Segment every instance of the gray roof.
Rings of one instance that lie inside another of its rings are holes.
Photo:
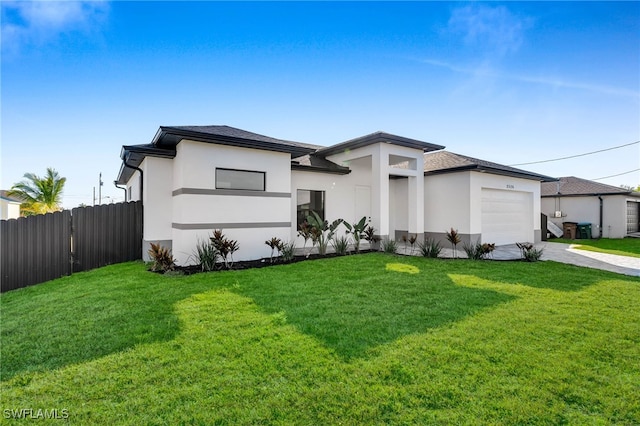
[[[341,166],[322,157],[312,154],[292,159],[291,166],[292,170],[312,171],[329,173],[340,174],[347,174],[352,171],[347,167]]]
[[[622,188],[604,184],[571,176],[559,178],[558,182],[547,183],[543,183],[541,187],[541,197],[571,196],[610,195],[617,195],[615,194],[640,196],[640,194],[633,194],[632,191]]]
[[[275,138],[224,125],[211,125],[207,126],[161,126],[154,139],[151,144],[158,147],[170,146],[174,147],[183,139],[187,139],[206,142],[281,152],[286,152],[291,153],[293,157],[304,155],[316,151],[320,146],[285,140]]]
[[[500,175],[504,175],[546,182],[551,182],[556,180],[555,178],[492,162],[462,155],[446,151],[438,151],[440,152],[424,153],[424,165],[425,175],[434,174],[448,173],[467,170],[476,170]]]
[[[0,190],[0,198],[1,198],[10,202],[22,203],[22,200],[16,197],[17,196],[12,196],[8,195],[9,191],[7,190]]]
[[[224,125],[212,125],[208,126],[161,126],[150,144],[122,146],[121,154],[122,162],[116,183],[125,185],[131,177],[135,170],[130,167],[126,167],[124,163],[138,168],[146,156],[152,156],[166,158],[173,158],[176,154],[176,146],[181,140],[186,139],[202,142],[279,152],[290,153],[293,158],[303,156],[316,151],[320,146],[278,139],[254,133]]]
[[[416,149],[420,149],[426,152],[429,151],[444,149],[444,146],[433,144],[426,142],[378,131],[374,133],[353,139],[334,145],[327,147],[320,147],[316,152],[318,155],[325,156],[336,154],[346,151],[378,143],[390,143],[397,145]]]

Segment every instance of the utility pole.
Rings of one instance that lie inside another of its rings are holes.
[[[98,204],[101,205],[101,189],[103,185],[102,177],[102,173],[100,171],[99,176],[99,189]]]

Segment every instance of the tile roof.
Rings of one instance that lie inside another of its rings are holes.
[[[541,197],[563,196],[596,195],[632,194],[632,191],[621,188],[571,176],[559,178],[558,182],[543,183],[541,187]]]
[[[424,153],[424,166],[425,174],[437,174],[465,170],[478,170],[492,173],[542,181],[543,182],[555,181],[555,178],[500,164],[446,151],[438,151],[440,152]]]

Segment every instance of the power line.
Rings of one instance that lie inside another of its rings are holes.
[[[638,168],[636,169],[618,174],[613,175],[599,178],[595,179],[590,179],[594,181],[606,179],[608,178],[620,176],[628,174],[635,172],[640,171],[640,168]]]
[[[633,145],[640,143],[640,141],[635,141],[635,142],[613,147],[595,151],[581,154],[564,157],[553,159],[539,161],[523,163],[509,165],[512,166],[518,166],[536,164],[544,163],[563,160],[568,159],[589,155],[621,148]]]

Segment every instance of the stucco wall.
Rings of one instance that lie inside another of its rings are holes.
[[[459,233],[469,235],[472,231],[479,232],[479,230],[473,230],[471,226],[470,213],[470,172],[460,172],[425,176],[425,232],[428,236],[445,233],[452,228],[457,229]]]
[[[592,237],[600,237],[600,201],[597,196],[568,196],[566,197],[546,197],[541,199],[542,212],[548,216],[548,220],[552,221],[562,229],[562,222],[588,222],[592,224]],[[627,197],[624,195],[603,195],[603,218],[602,237],[607,238],[622,238],[626,236],[626,203]],[[564,216],[560,218],[553,217],[555,211],[561,211]]]
[[[291,222],[290,206],[291,202],[291,185],[290,154],[249,149],[183,140],[177,146],[176,156],[173,160],[172,213],[172,228],[173,252],[179,264],[196,263],[192,256],[199,238],[208,239],[214,229],[223,229],[224,234],[229,238],[238,240],[240,248],[234,256],[235,260],[257,259],[269,255],[270,250],[263,241],[275,237],[289,241]],[[265,192],[216,189],[215,168],[246,170],[265,172]]]
[[[527,231],[527,241],[540,241],[540,183],[536,181],[473,171],[459,172],[425,176],[425,232],[427,236],[442,240],[445,232],[452,228],[457,229],[465,242],[477,241],[482,235],[482,189],[490,189],[522,192],[531,194],[531,219],[532,229]]]
[[[0,199],[0,219],[6,220],[9,219],[15,219],[20,217],[20,203],[14,202],[9,201],[4,199]]]
[[[371,174],[370,159],[362,158],[350,163],[351,173],[346,175],[330,174],[304,171],[292,170],[292,194],[290,210],[292,219],[292,225],[289,240],[295,240],[298,247],[302,247],[303,239],[297,236],[296,216],[297,200],[297,189],[304,190],[325,191],[325,218],[330,222],[336,219],[343,219],[351,223],[358,221],[363,216],[371,217]],[[342,225],[339,229],[339,234],[343,234],[345,229]]]

